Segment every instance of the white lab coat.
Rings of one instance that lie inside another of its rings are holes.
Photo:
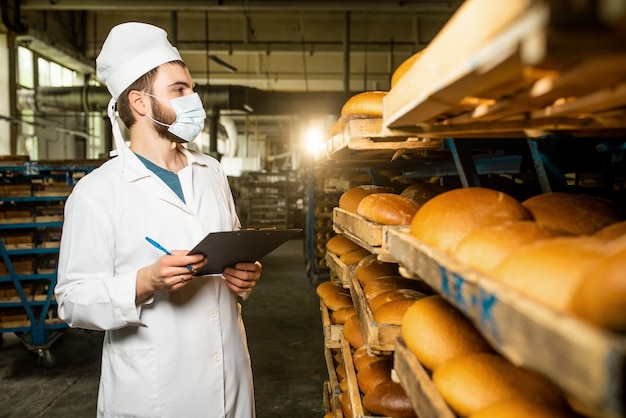
[[[169,249],[190,249],[208,233],[236,229],[239,225],[227,179],[217,161],[207,156],[185,150],[189,164],[179,174],[186,204],[152,172],[148,170],[128,148],[124,147],[125,166],[122,171],[116,157],[80,180],[67,200],[55,292],[60,317],[73,327],[105,331],[98,401],[98,417],[164,417],[173,418],[216,417],[249,418],[255,416],[250,362],[237,295],[227,287],[221,275],[197,277],[177,292],[160,291],[139,307],[135,303],[136,270],[153,263],[164,254],[144,240],[147,235]]]

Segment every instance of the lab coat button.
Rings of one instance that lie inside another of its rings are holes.
[[[210,317],[212,318],[216,318],[218,315],[217,311],[211,311],[210,313]]]
[[[220,362],[221,360],[221,355],[219,354],[215,354],[213,357],[214,361],[216,362]]]

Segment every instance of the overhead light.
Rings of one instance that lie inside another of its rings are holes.
[[[226,62],[221,59],[215,55],[209,55],[209,59],[219,65],[226,69],[230,72],[237,72],[237,68]]]

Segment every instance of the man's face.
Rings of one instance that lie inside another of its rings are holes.
[[[153,95],[158,97],[151,97],[152,117],[156,120],[164,123],[170,125],[176,120],[176,114],[169,103],[168,100],[194,93],[192,80],[189,72],[187,68],[176,64],[166,63],[159,68],[153,84]],[[155,130],[160,137],[179,143],[185,142],[182,139],[168,131],[168,127],[154,122]]]

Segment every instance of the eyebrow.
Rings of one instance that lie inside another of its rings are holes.
[[[193,88],[194,86],[195,88],[195,83],[192,85],[186,82],[182,81],[176,81],[176,82],[169,84],[168,87],[180,86]]]

